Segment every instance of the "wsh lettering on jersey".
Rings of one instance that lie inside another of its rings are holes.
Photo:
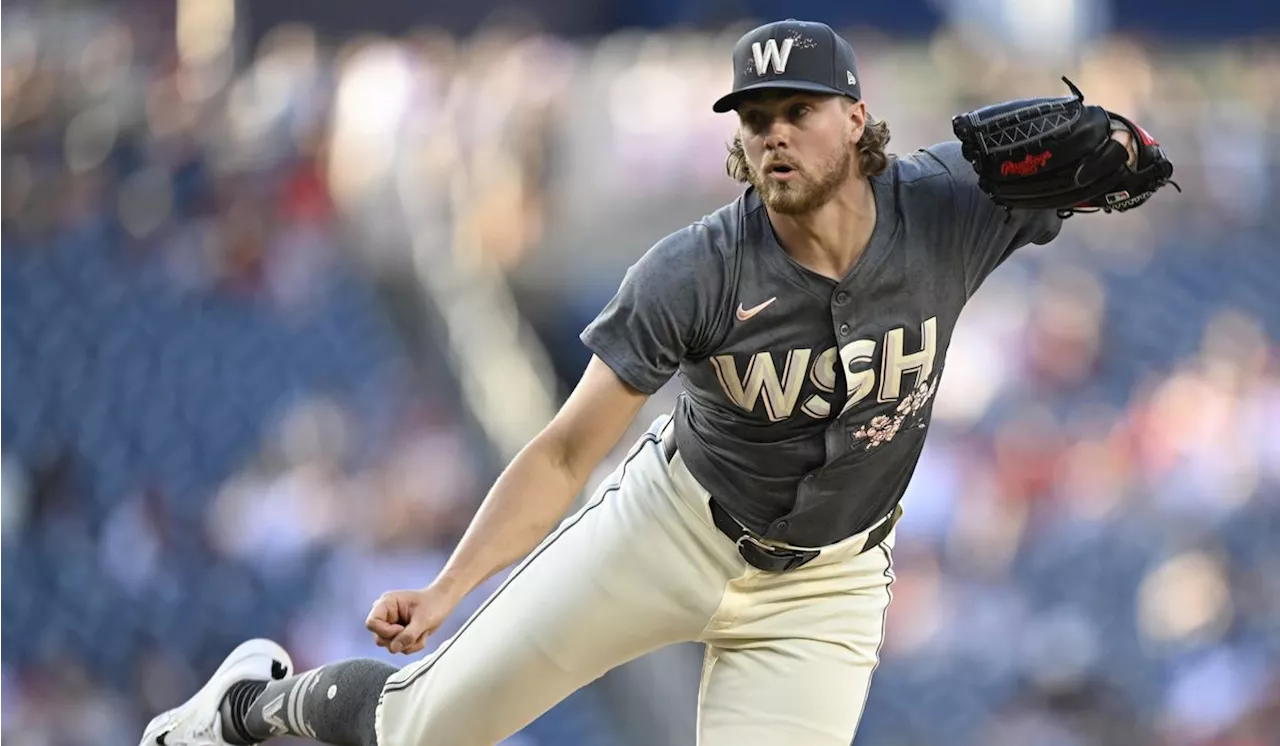
[[[762,404],[769,421],[778,422],[791,418],[797,409],[813,419],[825,419],[832,414],[832,400],[837,388],[837,362],[844,373],[847,395],[839,414],[845,413],[875,393],[877,404],[902,400],[909,404],[901,418],[891,417],[879,426],[867,431],[867,441],[877,444],[893,436],[884,436],[896,418],[898,427],[891,427],[895,434],[906,417],[920,410],[936,390],[936,380],[929,382],[937,353],[937,319],[932,316],[920,326],[921,348],[911,352],[905,350],[905,328],[891,328],[881,340],[857,339],[838,348],[828,348],[814,355],[814,348],[799,348],[786,351],[780,373],[773,352],[765,351],[752,354],[740,374],[734,355],[717,355],[710,360],[726,397],[736,406],[751,414]],[[903,400],[903,377],[910,373],[915,374],[915,384]],[[810,394],[804,397],[807,382],[811,383]]]

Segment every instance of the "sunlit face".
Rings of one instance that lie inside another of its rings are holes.
[[[738,104],[740,131],[749,172],[748,178],[768,207],[781,214],[801,214],[813,211],[829,201],[856,169],[855,146],[865,123],[864,105],[838,96],[782,91],[750,97]]]

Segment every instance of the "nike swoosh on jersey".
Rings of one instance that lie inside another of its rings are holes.
[[[775,296],[749,309],[744,309],[743,305],[740,303],[736,311],[736,316],[739,321],[747,321],[756,315],[770,305],[776,300]]]

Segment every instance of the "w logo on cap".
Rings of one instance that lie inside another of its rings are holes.
[[[855,100],[861,98],[856,57],[850,44],[825,24],[790,19],[760,26],[742,35],[734,44],[732,54],[733,86],[730,92],[717,99],[711,109],[720,113],[736,110],[747,96],[768,89],[806,91],[812,94],[843,96]]]
[[[773,67],[773,74],[778,75],[784,73],[795,42],[794,38],[784,38],[779,49],[779,43],[774,39],[770,39],[763,43],[756,41],[752,45],[756,74],[761,77],[769,73],[769,68]]]

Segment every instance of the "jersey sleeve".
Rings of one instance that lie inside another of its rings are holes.
[[[951,141],[929,148],[929,152],[944,165],[950,176],[950,186],[958,221],[956,235],[965,268],[966,292],[971,296],[988,276],[1016,250],[1031,243],[1045,244],[1053,240],[1061,229],[1062,221],[1053,210],[1007,210],[994,202],[979,188],[977,173],[962,156],[960,142]]]
[[[580,335],[582,342],[626,383],[645,394],[654,394],[674,375],[685,358],[696,357],[709,345],[717,320],[724,283],[724,263],[709,230],[700,223],[668,236],[648,250],[626,273],[616,294]]]

